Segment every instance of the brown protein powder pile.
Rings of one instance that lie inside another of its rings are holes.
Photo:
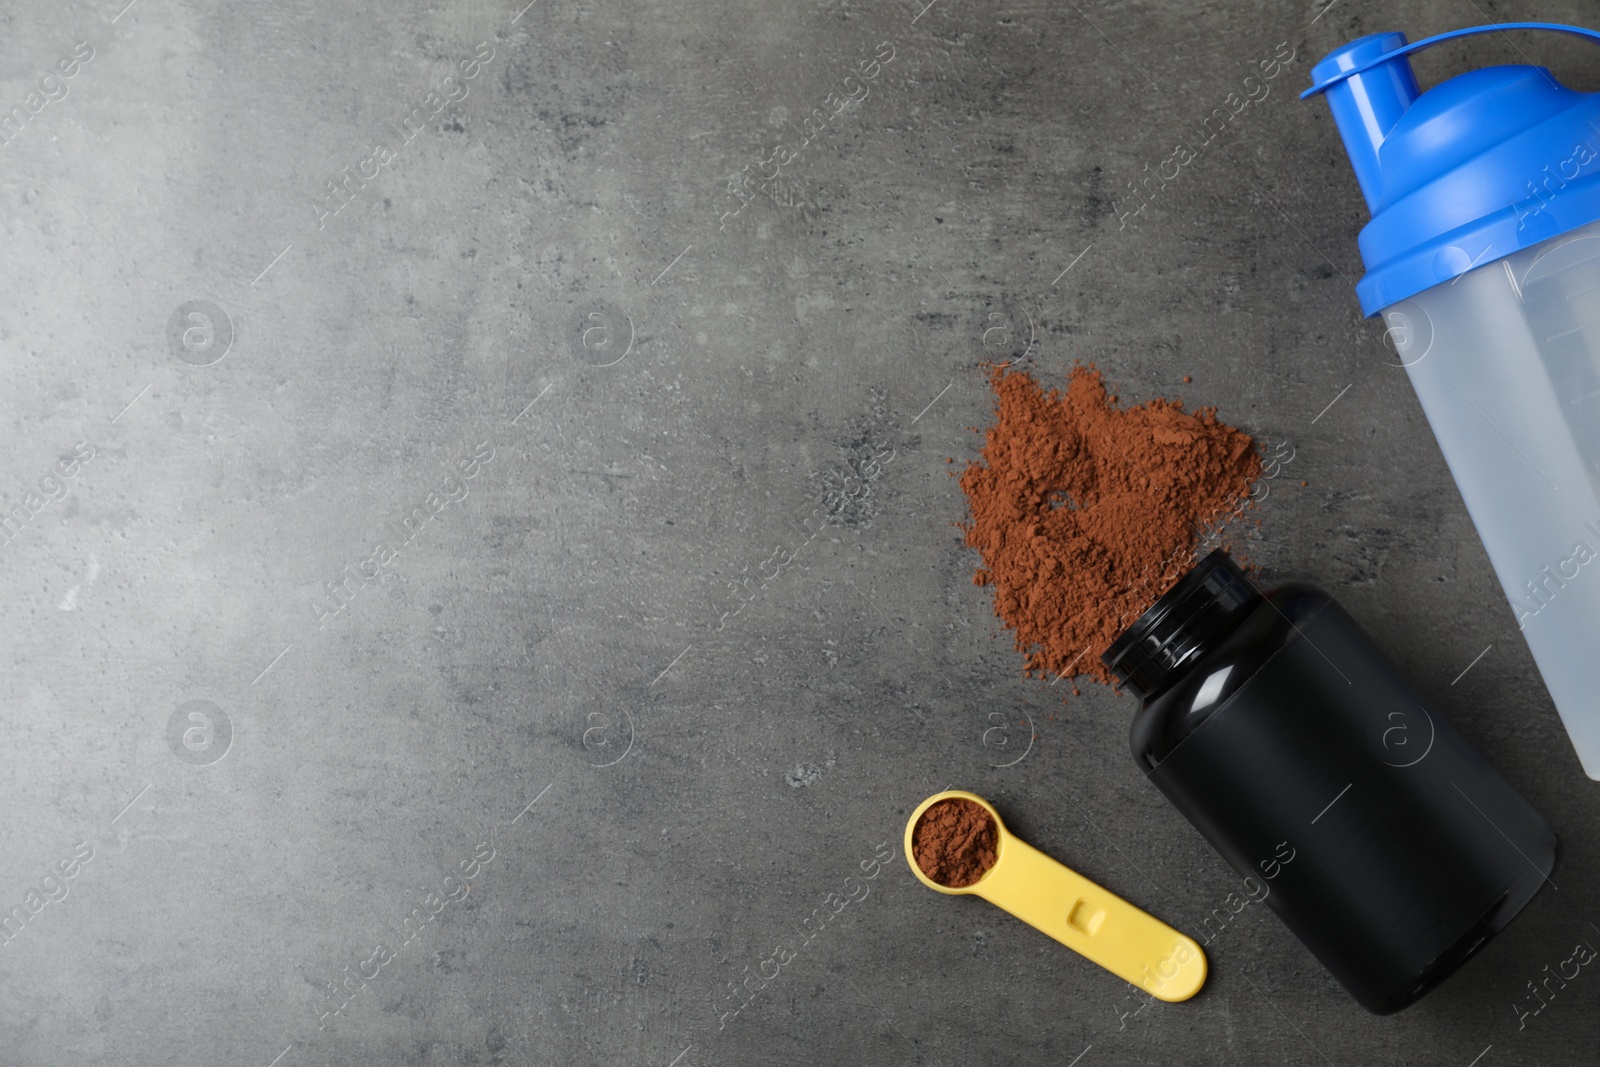
[[[958,888],[975,884],[997,861],[997,834],[993,819],[982,806],[969,800],[957,797],[939,801],[925,810],[913,831],[912,852],[918,867],[933,881],[950,888]]]
[[[1098,658],[1117,636],[1192,565],[1203,527],[1238,514],[1263,466],[1251,436],[1217,420],[1214,409],[1184,410],[1182,403],[1160,399],[1118,410],[1093,365],[1071,370],[1065,391],[1045,390],[1029,373],[996,367],[990,372],[998,414],[987,434],[981,461],[969,463],[959,479],[970,509],[964,539],[983,556],[973,582],[993,587],[995,612],[1013,632],[1028,673],[1039,675],[1085,674],[1110,685],[1114,679]]]

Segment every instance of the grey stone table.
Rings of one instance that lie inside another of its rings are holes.
[[[1592,1064],[1600,979],[1587,971],[1536,1003],[1530,988],[1597,930],[1597,786],[1583,777],[1401,369],[1352,296],[1363,207],[1323,105],[1295,100],[1316,57],[1353,36],[1391,27],[1419,35],[1491,19],[1590,18],[1580,3],[1063,3],[486,0],[430,5],[260,0],[33,0],[4,13],[0,180],[3,209],[3,596],[0,1063],[33,1065],[645,1064]],[[1311,578],[1331,588],[1564,835],[1565,865],[1524,916],[1465,971],[1411,1010],[1383,1019],[1362,1012],[1263,907],[1229,913],[1238,880],[1141,776],[1127,752],[1129,697],[1024,678],[961,540],[959,472],[992,410],[982,363],[1020,357],[1047,380],[1094,360],[1128,401],[1181,395],[1289,454],[1245,546],[1270,579]],[[1210,940],[1211,983],[1189,1004],[1158,1005],[983,902],[931,894],[906,869],[899,832],[913,805],[947,785],[990,796],[1019,834],[1144,907]],[[1498,60],[1544,62],[1584,89],[1600,83],[1596,53],[1571,40],[1481,39],[1421,59],[1425,82]]]

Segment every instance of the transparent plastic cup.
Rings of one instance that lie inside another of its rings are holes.
[[[1600,223],[1596,221],[1497,260],[1382,309],[1389,336],[1411,381],[1587,776],[1600,781]]]

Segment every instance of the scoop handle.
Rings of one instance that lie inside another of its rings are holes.
[[[1006,832],[996,864],[974,888],[975,892],[1114,974],[1163,1001],[1180,1002],[1196,995],[1207,977],[1207,960],[1197,942]]]

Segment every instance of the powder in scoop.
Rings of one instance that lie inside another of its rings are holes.
[[[1184,410],[1182,403],[1159,399],[1124,409],[1116,408],[1096,368],[1079,366],[1071,370],[1065,391],[1046,390],[1029,374],[996,366],[990,374],[998,410],[978,462],[969,463],[959,480],[970,507],[965,540],[983,556],[973,582],[993,588],[995,612],[1013,632],[1027,671],[1036,675],[1085,674],[1109,684],[1114,680],[1098,656],[1192,564],[1204,525],[1237,514],[1263,466],[1251,436],[1218,420],[1214,409]]]
[[[963,798],[955,797],[936,802],[924,812],[913,831],[912,850],[917,865],[931,880],[951,888],[965,887],[977,882],[997,861],[997,834],[993,819],[981,805]]]

